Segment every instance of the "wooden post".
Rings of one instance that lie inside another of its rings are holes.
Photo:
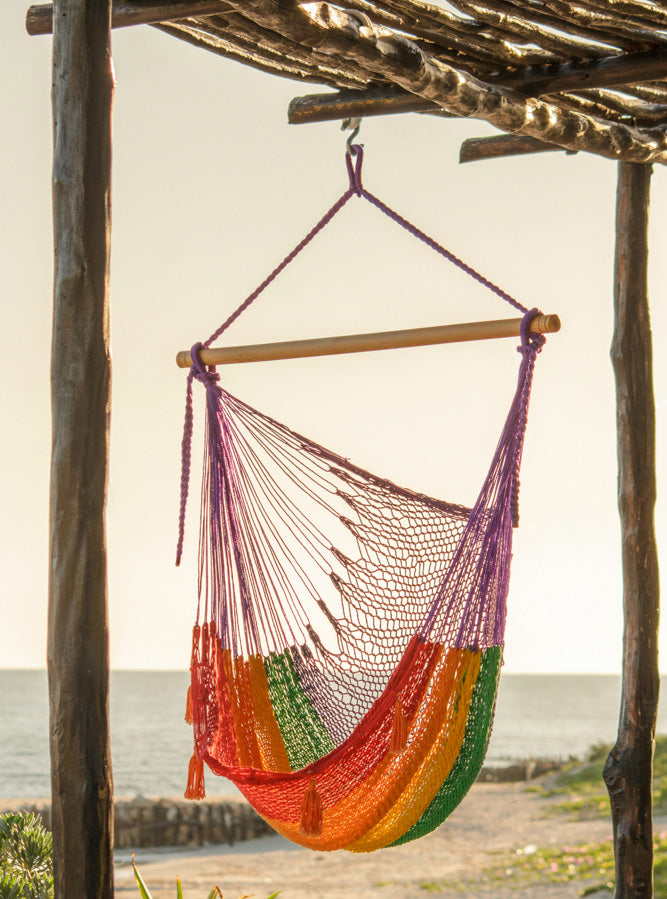
[[[110,221],[111,113],[113,86],[110,49],[111,0],[56,0],[54,15],[53,68],[53,110],[54,132],[53,193],[55,257],[54,308],[51,380],[52,392],[52,436],[48,653],[55,899],[110,899],[113,895],[112,840],[112,788],[108,717],[108,642],[105,527],[110,389],[108,306]]]
[[[617,741],[605,764],[604,775],[611,801],[616,869],[615,899],[649,899],[652,895],[653,832],[652,821],[652,763],[659,688],[658,655],[659,580],[654,521],[656,489],[655,466],[655,420],[652,378],[652,350],[647,288],[648,218],[651,166],[620,162],[617,198],[615,288],[615,329],[611,351],[616,380],[618,443],[618,490],[622,537],[624,616],[622,700]]]

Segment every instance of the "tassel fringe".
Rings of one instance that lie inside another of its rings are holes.
[[[196,753],[194,753],[189,764],[187,785],[184,795],[186,799],[200,800],[205,798],[204,764],[202,760],[197,758]]]
[[[305,836],[320,836],[322,833],[322,801],[318,791],[315,779],[311,779],[302,803],[300,828],[299,833]]]
[[[186,724],[191,725],[193,724],[194,717],[193,715],[192,692],[191,686],[188,686],[186,703],[186,707],[184,719]]]
[[[392,734],[390,748],[390,754],[395,755],[401,754],[406,747],[407,743],[408,722],[406,716],[403,714],[400,700],[397,700],[395,704]]]

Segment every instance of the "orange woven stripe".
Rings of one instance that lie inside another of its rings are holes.
[[[223,681],[229,696],[234,733],[237,745],[238,765],[242,767],[250,767],[261,768],[261,758],[255,734],[255,725],[252,701],[252,692],[242,658],[232,659],[230,649],[223,649],[221,654],[222,658],[222,664],[219,676]]]
[[[248,659],[248,672],[252,695],[256,736],[263,769],[271,771],[287,772],[291,770],[284,742],[274,715],[269,694],[268,683],[262,657],[255,654]]]

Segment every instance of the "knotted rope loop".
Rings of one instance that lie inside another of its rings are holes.
[[[213,366],[208,368],[201,362],[200,353],[204,346],[202,342],[197,342],[192,347],[190,351],[192,362],[192,368],[193,376],[206,387],[211,386],[219,381],[220,377]]]
[[[539,309],[534,308],[524,313],[520,328],[521,345],[516,349],[523,357],[521,365],[520,382],[521,391],[517,395],[517,406],[513,414],[515,422],[515,443],[513,451],[514,459],[510,505],[513,527],[519,527],[519,501],[520,481],[519,477],[528,409],[532,377],[536,356],[541,350],[546,341],[545,335],[530,331],[530,325],[534,318],[542,314]]]
[[[516,350],[524,355],[531,353],[539,353],[546,342],[546,338],[543,334],[531,332],[530,329],[531,322],[538,316],[542,314],[539,309],[534,308],[524,313],[520,328],[521,345]]]
[[[358,196],[362,196],[363,188],[361,176],[363,161],[363,147],[358,144],[353,144],[350,149],[350,152],[346,153],[346,164],[348,173],[350,188]],[[356,156],[356,161],[353,162],[352,155]]]

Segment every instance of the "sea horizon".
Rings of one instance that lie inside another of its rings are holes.
[[[614,744],[617,732],[621,697],[621,676],[617,674],[564,674],[503,672],[500,679],[495,721],[484,765],[498,767],[532,759],[557,761],[585,757],[594,744]],[[177,796],[183,793],[193,745],[192,728],[184,723],[185,702],[189,676],[187,669],[157,670],[112,669],[110,677],[110,733],[115,797],[154,796]],[[4,749],[0,769],[0,798],[44,798],[50,794],[50,768],[48,748],[48,693],[46,669],[0,669],[0,742]],[[207,772],[207,796],[239,795],[232,784]],[[667,734],[667,680],[661,693],[657,732]]]
[[[552,671],[508,670],[503,667],[501,671],[502,676],[557,677],[621,677],[623,672],[617,671]],[[155,668],[133,667],[114,666],[109,669],[110,673],[167,674],[188,673],[189,667],[169,667]],[[0,666],[0,674],[7,672],[26,672],[47,673],[47,666]],[[659,671],[660,678],[667,678],[667,671]]]

